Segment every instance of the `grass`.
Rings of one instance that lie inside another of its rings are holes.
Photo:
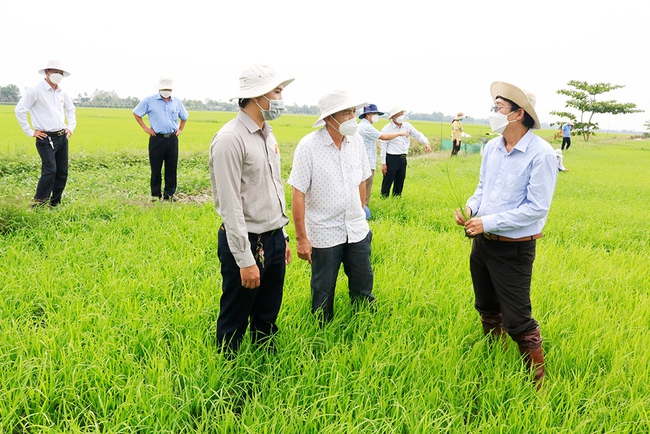
[[[9,108],[0,106],[0,124],[6,133],[0,140],[0,198],[0,432],[102,433],[397,433],[464,432],[646,433],[650,422],[650,304],[649,217],[641,205],[650,194],[648,169],[650,143],[617,137],[595,138],[586,143],[576,140],[564,157],[569,173],[561,173],[544,237],[538,243],[532,291],[534,314],[541,324],[548,367],[545,393],[537,394],[511,340],[506,349],[492,348],[483,338],[474,303],[467,263],[471,244],[453,221],[454,196],[469,197],[477,182],[480,155],[462,155],[450,160],[446,153],[410,159],[403,198],[382,200],[376,187],[372,196],[373,262],[379,311],[351,313],[343,276],[339,282],[333,323],[321,331],[309,311],[309,267],[295,256],[288,269],[283,306],[279,316],[278,355],[271,358],[251,351],[246,342],[236,362],[226,362],[217,354],[214,339],[220,292],[216,237],[219,220],[209,199],[207,151],[212,136],[233,113],[192,113],[182,138],[178,189],[188,200],[174,204],[149,202],[146,138],[127,110],[78,109],[79,127],[71,141],[71,175],[61,208],[27,211],[40,166],[32,140],[22,134]],[[281,144],[285,180],[297,140],[311,130],[315,116],[285,116],[272,124]],[[440,124],[426,123],[415,126],[433,139],[442,132]],[[449,171],[455,191],[452,195],[445,171]],[[548,139],[554,131],[539,132]]]

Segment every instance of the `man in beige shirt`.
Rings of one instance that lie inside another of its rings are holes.
[[[225,124],[211,142],[209,167],[215,208],[223,221],[218,233],[218,255],[221,263],[222,291],[217,328],[217,342],[227,358],[234,358],[250,322],[251,340],[254,346],[266,345],[273,351],[272,337],[277,331],[276,319],[281,305],[286,265],[290,262],[291,253],[284,228],[289,222],[285,209],[285,195],[280,173],[280,155],[277,141],[268,122],[278,118],[284,110],[281,91],[294,79],[280,78],[274,70],[265,65],[253,65],[241,74],[239,91],[236,97],[240,109],[236,118]]]

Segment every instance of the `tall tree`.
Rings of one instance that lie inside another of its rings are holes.
[[[594,115],[607,113],[616,115],[643,112],[643,110],[637,109],[635,103],[620,103],[614,100],[600,101],[596,100],[598,96],[615,89],[623,88],[625,86],[606,83],[597,83],[591,84],[584,81],[571,80],[566,84],[572,88],[557,90],[557,93],[565,95],[569,97],[565,104],[565,108],[575,108],[580,112],[579,119],[575,116],[568,112],[562,111],[551,111],[550,113],[562,117],[572,119],[576,119],[574,130],[578,135],[582,135],[585,141],[588,141],[590,137],[598,127],[598,123],[593,121]]]
[[[16,85],[10,84],[6,86],[0,86],[0,102],[18,102],[20,99],[20,90]]]

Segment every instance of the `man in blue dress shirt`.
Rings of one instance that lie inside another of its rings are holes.
[[[172,96],[173,84],[173,79],[166,77],[160,77],[158,85],[159,92],[143,99],[132,112],[138,123],[149,136],[149,155],[151,170],[151,195],[154,200],[160,199],[174,201],[177,184],[178,146],[178,137],[182,132],[189,115],[181,100]],[[164,163],[165,169],[165,181],[164,190],[162,190],[162,168]],[[148,115],[150,126],[146,125],[143,120],[144,115]]]
[[[535,108],[536,96],[509,83],[495,82],[490,86],[494,104],[490,118],[491,129],[501,135],[486,144],[482,160],[478,185],[472,197],[467,200],[465,211],[455,210],[456,223],[464,226],[467,236],[474,238],[470,260],[470,267],[475,295],[475,307],[480,314],[485,335],[504,337],[506,332],[516,341],[528,367],[533,370],[536,383],[540,387],[545,374],[540,326],[532,316],[530,296],[533,263],[536,251],[536,239],[541,238],[552,200],[558,173],[556,156],[552,146],[531,131],[541,127]]]

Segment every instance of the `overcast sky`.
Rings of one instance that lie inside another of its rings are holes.
[[[222,0],[141,1],[3,0],[0,35],[4,45],[0,85],[16,84],[22,91],[43,78],[36,73],[51,58],[61,59],[73,74],[60,84],[72,97],[98,89],[141,98],[156,91],[157,77],[166,73],[175,77],[175,95],[181,98],[226,100],[233,96],[241,72],[251,63],[266,63],[296,80],[283,92],[286,103],[315,105],[320,97],[332,89],[345,89],[357,97],[377,104],[381,110],[400,104],[408,111],[454,115],[459,111],[476,118],[486,118],[491,101],[489,87],[494,80],[507,81],[532,91],[537,96],[537,111],[543,123],[559,120],[548,112],[563,109],[566,97],[555,92],[572,80],[618,84],[626,87],[604,94],[601,98],[633,103],[646,112],[632,115],[599,115],[594,119],[604,129],[645,131],[644,124],[650,117],[650,72],[648,22],[650,2],[625,0],[598,2],[583,0],[556,0],[508,1],[472,0],[439,2],[430,0],[402,1]]]

